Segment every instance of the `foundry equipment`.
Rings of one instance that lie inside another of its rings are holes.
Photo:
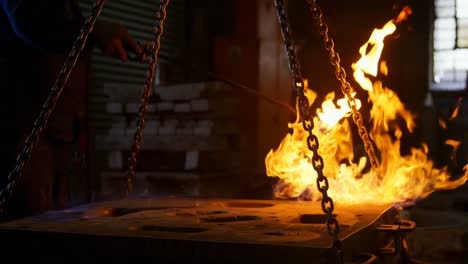
[[[131,198],[135,168],[142,138],[143,128],[156,67],[163,25],[169,0],[162,0],[156,15],[156,24],[154,28],[154,38],[147,50],[149,64],[146,76],[127,173],[127,197],[122,200],[91,204],[57,212],[48,212],[42,215],[0,224],[0,233],[9,243],[3,247],[8,252],[13,252],[20,247],[29,247],[40,253],[48,252],[46,246],[74,256],[83,254],[92,256],[111,255],[118,259],[127,256],[149,256],[168,261],[169,263],[187,261],[215,263],[263,262],[267,260],[272,263],[296,263],[312,260],[327,263],[349,261],[357,257],[363,258],[363,263],[377,262],[377,255],[397,257],[408,261],[405,233],[416,228],[413,222],[399,219],[397,209],[389,205],[376,207],[352,206],[336,214],[333,199],[328,195],[329,183],[323,172],[324,161],[318,152],[319,148],[318,138],[313,132],[314,124],[308,99],[305,95],[300,65],[296,56],[288,19],[283,0],[274,0],[293,79],[293,86],[297,94],[299,115],[303,128],[307,133],[307,146],[313,154],[311,163],[318,176],[315,183],[322,196],[320,203],[312,202],[234,200],[212,199],[204,200],[145,197]],[[105,0],[97,0],[55,82],[31,133],[18,157],[16,166],[8,176],[8,185],[0,194],[0,214],[4,211],[19,177],[51,114],[69,76],[103,7]],[[352,94],[353,90],[348,81],[328,29],[316,0],[307,0],[308,8],[319,25],[321,37],[350,108],[372,167],[378,169],[379,163],[367,130]]]

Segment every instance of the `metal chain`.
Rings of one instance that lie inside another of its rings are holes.
[[[318,176],[316,180],[317,187],[322,195],[321,206],[323,211],[326,215],[326,225],[329,233],[333,239],[333,243],[338,249],[338,259],[340,260],[342,255],[341,247],[341,243],[338,238],[339,232],[339,224],[336,217],[333,213],[334,207],[333,199],[328,194],[329,185],[327,177],[323,174],[324,164],[323,159],[318,152],[319,146],[319,142],[317,136],[313,134],[314,123],[312,115],[311,115],[309,102],[304,92],[304,84],[300,70],[300,64],[296,55],[293,42],[286,11],[283,0],[275,0],[275,4],[277,9],[277,13],[285,46],[289,61],[289,66],[293,76],[293,84],[298,96],[299,112],[303,128],[308,132],[307,143],[308,148],[313,152],[313,156],[311,162]]]
[[[127,195],[131,193],[133,189],[133,180],[135,176],[135,170],[137,159],[137,155],[140,150],[140,146],[142,138],[144,123],[145,122],[144,118],[147,111],[151,89],[153,85],[155,70],[156,70],[157,58],[160,46],[160,38],[163,32],[163,23],[166,17],[166,9],[169,3],[169,0],[162,0],[159,9],[156,13],[156,24],[153,30],[154,34],[154,38],[149,48],[149,66],[146,75],[144,90],[141,99],[141,103],[137,118],[137,129],[134,136],[134,143],[132,147],[132,151],[128,161],[127,182],[127,188],[126,193]]]
[[[319,25],[320,34],[325,48],[328,51],[330,63],[335,67],[335,75],[341,85],[342,92],[346,97],[348,101],[348,104],[352,110],[353,115],[353,119],[358,128],[358,132],[364,144],[365,149],[368,155],[371,166],[377,170],[379,167],[379,162],[376,156],[373,145],[370,139],[368,131],[364,125],[362,116],[358,110],[356,100],[352,95],[353,89],[350,84],[346,79],[346,73],[344,69],[340,64],[340,57],[338,53],[334,48],[334,42],[331,36],[329,35],[329,31],[327,26],[323,19],[323,14],[316,0],[307,0],[307,5],[313,16]]]
[[[66,60],[63,65],[55,82],[50,92],[48,97],[43,105],[40,113],[35,122],[32,130],[25,142],[22,150],[17,157],[16,165],[15,166],[8,176],[8,182],[5,188],[2,189],[0,193],[0,217],[5,213],[7,204],[11,198],[15,184],[22,174],[25,165],[29,160],[33,149],[37,143],[42,132],[54,108],[75,65],[86,43],[88,38],[94,27],[95,22],[101,11],[106,0],[97,0],[94,5],[90,15],[86,19],[76,40]]]

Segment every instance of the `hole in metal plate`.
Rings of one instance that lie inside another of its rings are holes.
[[[227,207],[231,207],[250,208],[262,208],[275,206],[273,205],[275,204],[265,203],[245,202],[244,202],[227,202],[226,205]]]
[[[158,207],[138,208],[125,208],[121,207],[123,208],[112,208],[108,209],[108,213],[107,214],[108,216],[117,217],[123,216],[125,215],[143,211],[162,210],[172,209],[177,208],[194,208],[192,207]]]
[[[230,213],[227,211],[219,210],[216,210],[212,211],[187,211],[172,213],[168,215],[179,216],[188,217],[192,216],[207,215],[212,215],[223,214]]]
[[[264,235],[273,236],[285,236],[285,234],[281,232],[267,232],[265,233],[264,234]]]
[[[151,225],[141,226],[141,230],[147,231],[166,232],[188,233],[196,233],[203,232],[208,230],[210,230],[205,228],[189,227],[175,227],[159,226]]]
[[[304,214],[299,217],[299,221],[300,223],[309,224],[325,224],[326,220],[326,215],[324,214]],[[334,217],[336,217],[336,214],[333,214]]]
[[[218,223],[231,222],[250,221],[256,220],[260,220],[261,218],[257,216],[243,215],[239,215],[241,216],[229,216],[221,217],[207,218],[202,220],[205,222],[214,222]]]

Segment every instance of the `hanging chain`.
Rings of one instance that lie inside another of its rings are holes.
[[[352,110],[353,115],[353,119],[358,128],[358,132],[364,144],[365,149],[368,155],[371,166],[377,170],[379,167],[379,163],[372,143],[370,139],[368,131],[364,125],[362,116],[358,110],[356,100],[352,95],[353,89],[350,84],[346,79],[346,73],[344,69],[340,64],[340,56],[334,48],[334,42],[332,38],[329,34],[329,31],[327,26],[323,19],[323,14],[316,0],[307,0],[307,5],[313,16],[319,25],[320,33],[325,49],[328,50],[330,63],[335,67],[335,75],[341,85],[342,92],[346,97],[348,101],[348,104]]]
[[[25,165],[29,160],[33,149],[37,143],[42,132],[53,110],[76,63],[87,41],[89,35],[93,30],[95,22],[101,11],[106,0],[97,0],[94,5],[90,15],[86,19],[76,40],[66,60],[63,65],[55,82],[50,92],[48,97],[43,105],[40,113],[35,122],[32,130],[25,142],[22,150],[17,157],[16,164],[12,171],[8,174],[8,183],[5,188],[0,191],[0,217],[5,213],[7,204],[11,198],[14,186],[17,181],[21,176]]]
[[[135,176],[135,170],[137,159],[137,155],[140,150],[140,146],[143,133],[144,121],[145,114],[147,111],[151,89],[153,85],[155,70],[156,70],[157,58],[160,46],[160,39],[163,32],[163,23],[166,17],[166,9],[169,3],[169,0],[162,0],[159,9],[156,14],[156,24],[153,30],[154,34],[154,38],[149,48],[149,66],[146,74],[145,85],[141,99],[141,103],[137,119],[137,129],[134,136],[134,143],[132,147],[132,151],[128,161],[127,182],[127,188],[126,193],[127,195],[131,193],[133,189],[133,180]]]
[[[321,206],[323,211],[326,215],[326,223],[327,229],[333,240],[333,244],[337,249],[337,258],[340,262],[342,259],[342,249],[341,242],[338,238],[339,232],[339,224],[333,212],[334,208],[334,204],[332,199],[328,194],[329,185],[327,177],[323,174],[324,164],[323,159],[318,152],[319,146],[319,142],[317,136],[313,134],[314,123],[310,110],[309,102],[304,92],[304,83],[301,75],[300,64],[296,55],[293,42],[286,11],[283,0],[275,0],[275,4],[277,9],[277,13],[286,50],[289,60],[289,66],[293,76],[293,84],[298,96],[299,112],[303,128],[308,132],[307,143],[308,148],[313,152],[313,156],[311,162],[318,176],[316,182],[318,190],[322,195]]]

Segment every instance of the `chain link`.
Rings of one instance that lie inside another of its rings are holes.
[[[146,74],[145,85],[141,99],[141,103],[138,114],[136,131],[134,137],[134,143],[132,147],[132,151],[128,161],[127,182],[127,187],[126,194],[129,195],[133,189],[133,182],[135,175],[135,170],[137,159],[137,155],[139,151],[143,133],[143,129],[145,121],[144,118],[148,108],[149,98],[151,93],[151,89],[153,85],[155,70],[156,70],[157,58],[160,46],[160,39],[163,32],[163,23],[166,17],[166,9],[169,3],[169,0],[161,0],[160,6],[156,14],[156,24],[153,30],[154,38],[149,49],[149,66]]]
[[[326,214],[326,224],[328,232],[333,237],[333,245],[342,245],[338,242],[339,230],[339,224],[334,213],[333,215],[334,206],[332,198],[328,194],[328,179],[323,173],[324,166],[323,159],[318,152],[319,146],[319,142],[317,136],[313,134],[314,125],[312,116],[310,113],[310,107],[309,102],[304,92],[304,83],[301,75],[299,62],[296,56],[293,42],[286,11],[283,0],[275,0],[275,4],[277,9],[277,13],[285,46],[289,61],[289,66],[293,76],[293,84],[298,96],[297,101],[299,105],[299,112],[303,128],[308,132],[307,142],[307,146],[313,153],[313,157],[311,161],[312,165],[318,176],[317,179],[317,189],[321,192],[322,196],[321,204],[323,212]],[[337,253],[337,258],[341,263],[342,255]],[[341,247],[337,248],[337,252],[342,252]]]
[[[346,79],[346,73],[344,69],[340,64],[340,56],[334,48],[334,42],[329,33],[328,27],[324,21],[322,12],[316,0],[307,0],[307,5],[313,16],[319,25],[320,34],[325,48],[328,51],[330,63],[335,67],[335,75],[341,85],[342,92],[346,97],[348,101],[348,104],[352,110],[353,115],[353,119],[358,128],[358,132],[364,144],[365,149],[368,155],[371,166],[377,171],[379,164],[373,145],[370,139],[368,131],[364,125],[362,116],[358,110],[356,100],[352,95],[353,89],[350,84]]]
[[[12,171],[11,170],[8,176],[8,182],[5,188],[0,191],[0,216],[4,215],[8,203],[11,198],[15,184],[21,176],[24,166],[29,160],[33,149],[37,143],[42,132],[53,110],[76,63],[83,49],[90,34],[94,27],[95,22],[101,11],[106,0],[97,0],[94,5],[90,15],[86,19],[76,40],[66,60],[63,65],[55,82],[50,92],[48,97],[43,105],[40,113],[35,122],[32,130],[25,142],[22,150],[17,157],[16,164]]]

